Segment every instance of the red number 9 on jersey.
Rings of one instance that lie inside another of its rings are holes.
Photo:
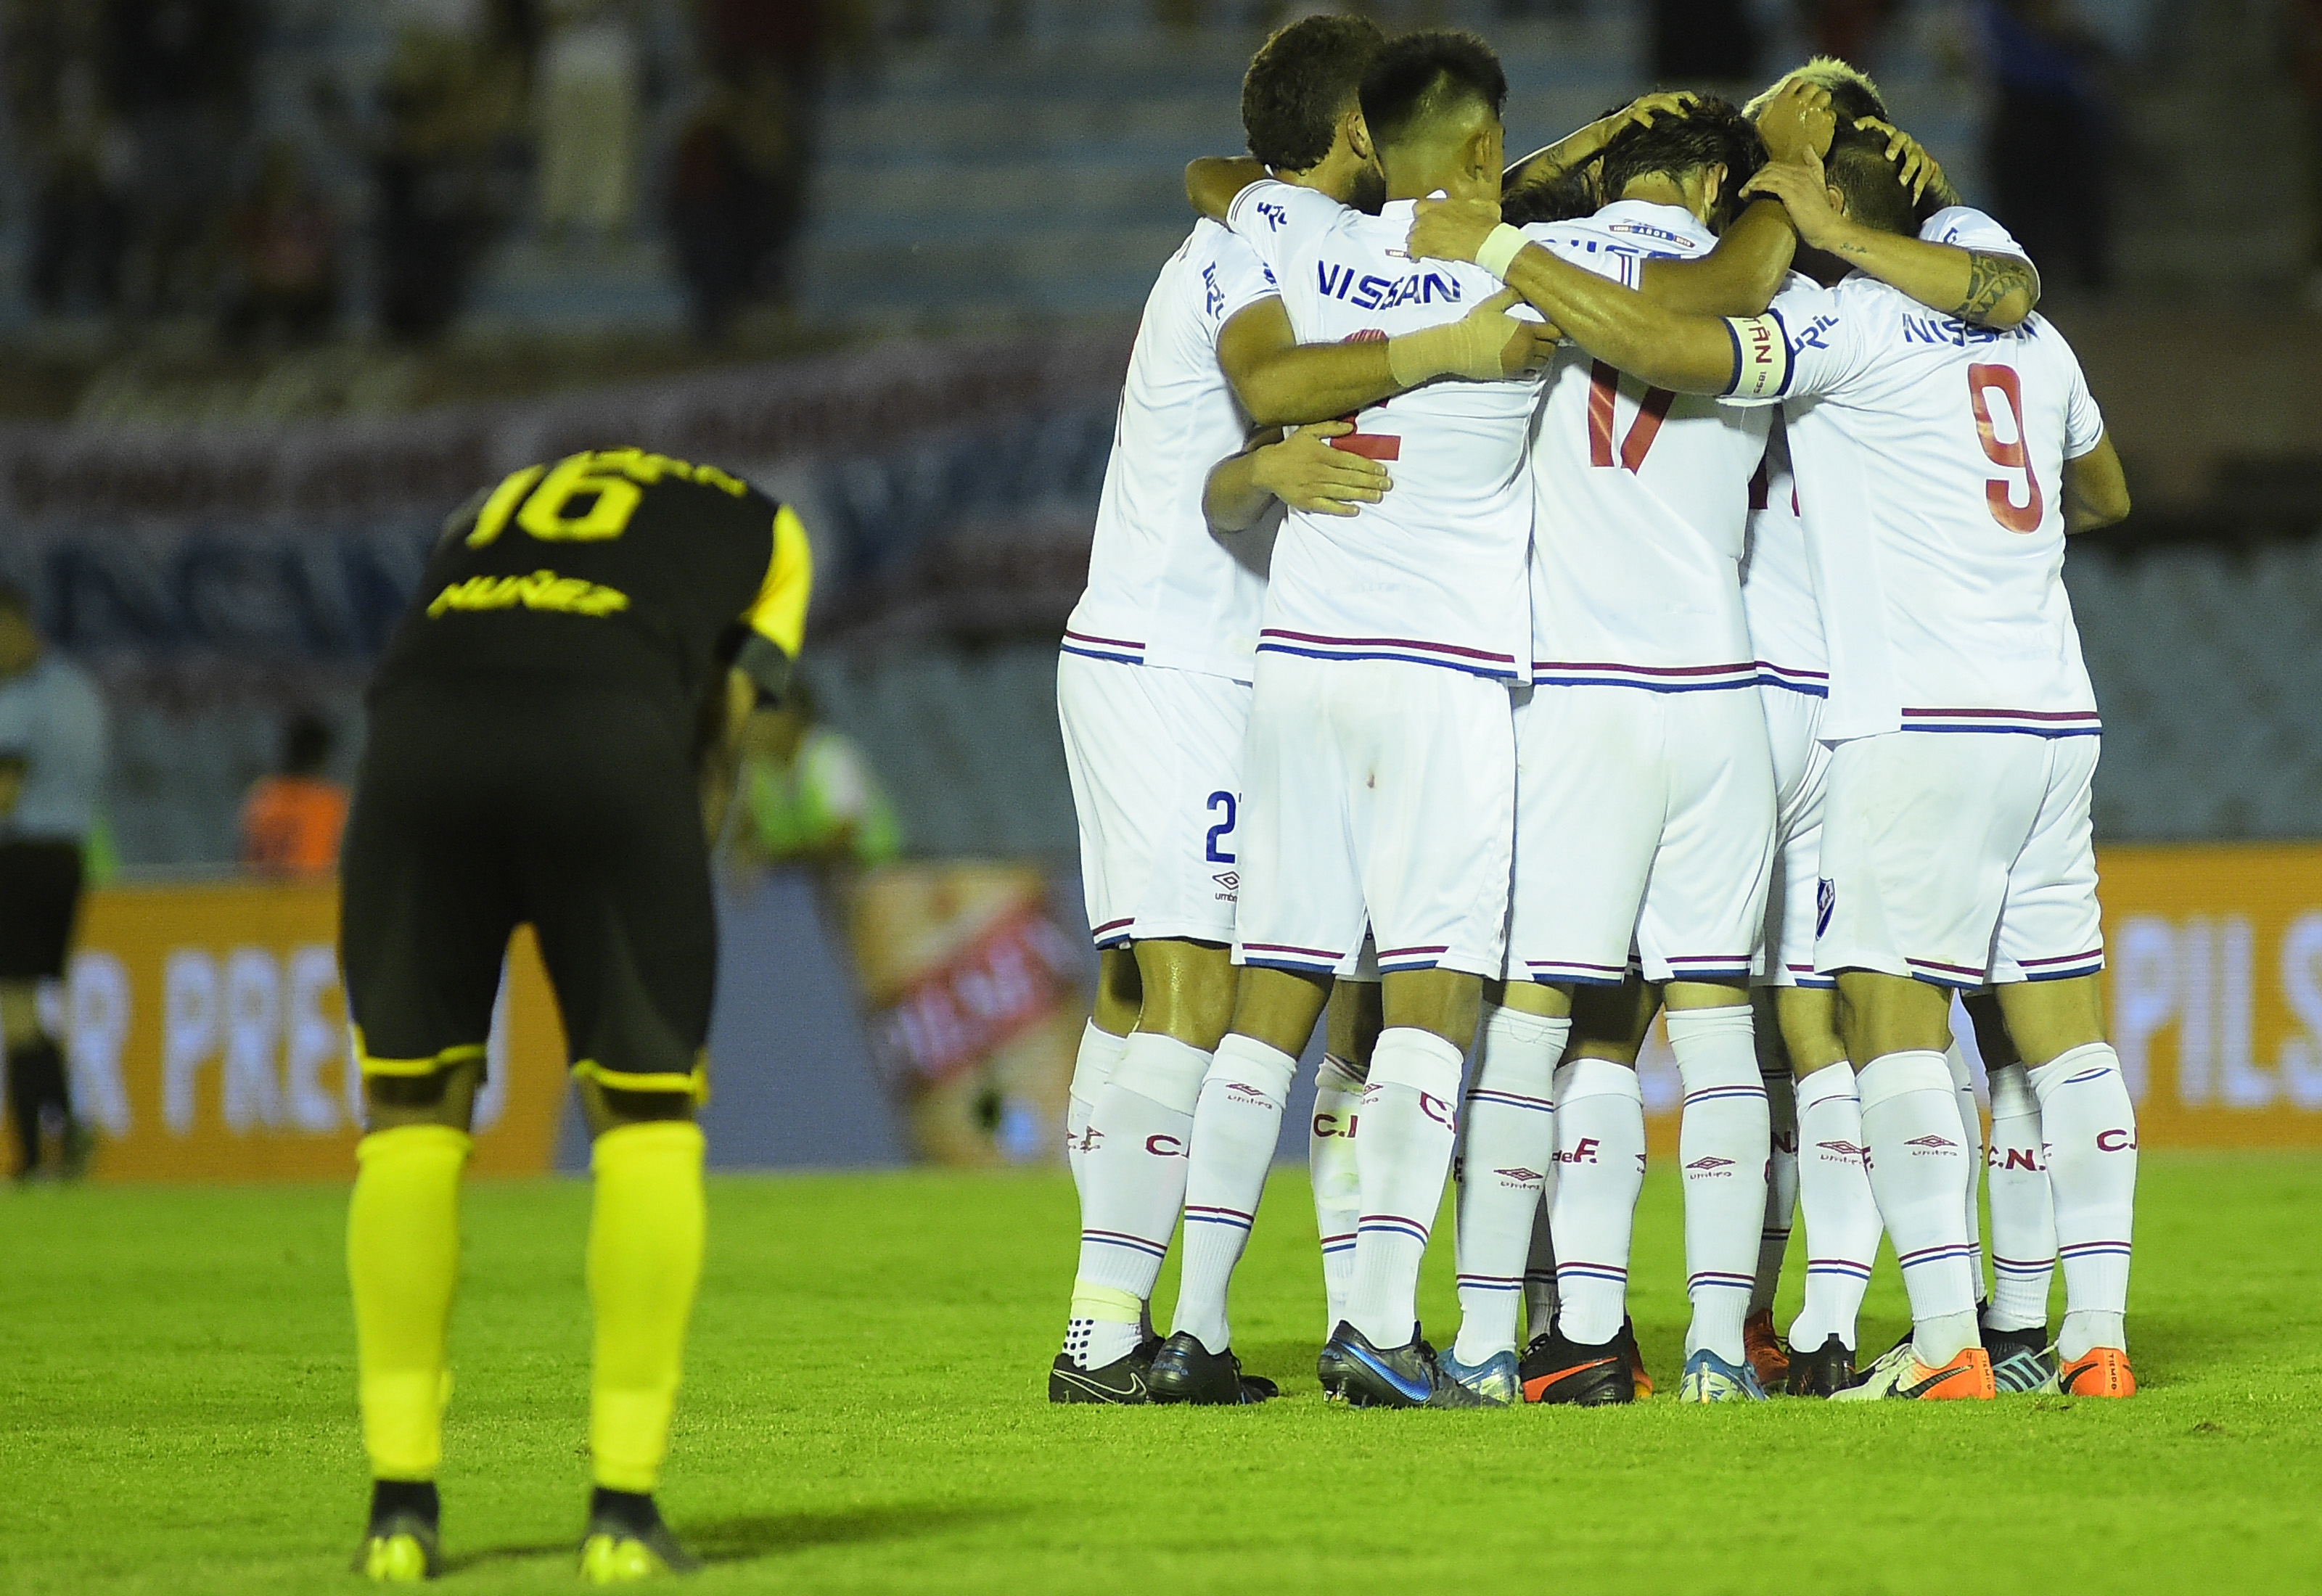
[[[2019,534],[2036,532],[2045,516],[2043,496],[2029,460],[2018,375],[2011,366],[1971,363],[1967,369],[1970,395],[1980,444],[1988,458],[1997,466],[2023,471],[2028,503],[2020,506],[2014,502],[2014,484],[2007,479],[1988,479],[1986,488],[1987,504],[1993,519],[2006,530]],[[1992,390],[2005,397],[2013,423],[2014,439],[2004,442],[1996,436],[1987,396]]]

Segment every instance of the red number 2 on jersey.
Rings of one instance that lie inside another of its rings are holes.
[[[1994,465],[2023,471],[2027,504],[2016,506],[2013,482],[2004,478],[1988,479],[1986,485],[1987,504],[1993,519],[2003,528],[2020,534],[2036,532],[2044,516],[2043,497],[2029,461],[2018,376],[2014,369],[2005,365],[1970,364],[1967,369],[1970,395],[1980,445]],[[2013,422],[2014,440],[2003,442],[1996,437],[1987,394],[1995,390],[2005,397]]]
[[[1620,467],[1636,475],[1676,397],[1672,391],[1655,388],[1647,390],[1630,431],[1621,443],[1618,461],[1614,460],[1613,433],[1619,373],[1606,362],[1596,361],[1592,364],[1592,385],[1587,411],[1591,464],[1595,467]]]

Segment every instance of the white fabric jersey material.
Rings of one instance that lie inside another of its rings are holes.
[[[1250,679],[1276,515],[1243,533],[1216,533],[1208,524],[1202,505],[1208,474],[1219,461],[1242,448],[1249,424],[1217,361],[1218,333],[1236,313],[1276,292],[1257,256],[1225,229],[1203,219],[1162,269],[1150,293],[1132,351],[1097,515],[1087,588],[1066,625],[1065,652]]]
[[[1568,343],[1556,356],[1532,434],[1534,682],[1542,685],[1618,685],[1668,691],[1750,688],[1759,678],[1741,604],[1739,579],[1751,479],[1764,454],[1771,413],[1649,387]],[[1622,200],[1582,222],[1534,225],[1527,236],[1568,261],[1632,284],[1646,258],[1695,259],[1715,248],[1716,236],[1682,207]]]
[[[2074,354],[2058,330],[2037,315],[2007,333],[1973,326],[1926,308],[1886,285],[1857,273],[1829,290],[1794,283],[1774,301],[1795,362],[1785,398],[1787,434],[1830,659],[1832,700],[1822,735],[1834,742],[1902,729],[2093,735],[2099,721],[2061,572],[2063,555],[2062,464],[2097,446],[2105,426]],[[1952,211],[1937,233],[2021,254],[2002,232]]]
[[[1289,513],[1275,544],[1259,651],[1327,659],[1396,659],[1508,680],[1522,676],[1530,655],[1531,611],[1524,578],[1532,504],[1524,462],[1538,379],[1473,382],[1446,378],[1365,408],[1354,418],[1359,437],[1337,443],[1391,462],[1394,489],[1352,517]],[[1412,220],[1412,201],[1391,201],[1376,218],[1346,208],[1312,190],[1269,180],[1243,190],[1228,218],[1275,274],[1294,333],[1305,343],[1389,337],[1456,321],[1501,289],[1498,281],[1473,264],[1411,260],[1403,250]]]
[[[1820,698],[1828,694],[1828,658],[1784,421],[1778,417],[1768,436],[1764,457],[1750,485],[1750,514],[1745,551],[1741,568],[1742,608],[1760,685]]]

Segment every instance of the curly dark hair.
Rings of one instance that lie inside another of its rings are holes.
[[[1374,143],[1383,147],[1400,143],[1420,120],[1470,98],[1486,103],[1496,116],[1503,110],[1508,91],[1504,72],[1495,50],[1479,36],[1458,30],[1423,30],[1403,34],[1386,44],[1361,84],[1361,105]]]
[[[1303,172],[1320,163],[1331,150],[1339,119],[1356,98],[1362,78],[1386,41],[1379,28],[1366,17],[1316,14],[1286,25],[1271,35],[1253,57],[1242,84],[1241,115],[1250,152],[1267,168]]]
[[[1727,100],[1704,96],[1682,114],[1658,114],[1650,125],[1632,124],[1620,131],[1598,154],[1596,184],[1603,202],[1617,200],[1629,183],[1643,176],[1664,175],[1676,178],[1721,162],[1727,170],[1714,222],[1732,214],[1735,195],[1767,159],[1764,143],[1754,124]]]

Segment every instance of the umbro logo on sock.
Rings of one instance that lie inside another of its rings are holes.
[[[1732,1167],[1734,1161],[1714,1155],[1706,1155],[1686,1165],[1687,1172],[1699,1172],[1705,1174],[1714,1174]]]
[[[1510,1182],[1520,1185],[1536,1183],[1545,1179],[1542,1172],[1522,1167],[1496,1169],[1495,1172],[1507,1179]]]
[[[1932,1134],[1911,1139],[1905,1145],[1916,1148],[1931,1151],[1938,1149],[1953,1149],[1957,1146],[1956,1143],[1939,1135]]]
[[[1842,1160],[1860,1159],[1867,1155],[1868,1149],[1842,1140],[1819,1142],[1817,1145],[1821,1150],[1835,1154]]]

